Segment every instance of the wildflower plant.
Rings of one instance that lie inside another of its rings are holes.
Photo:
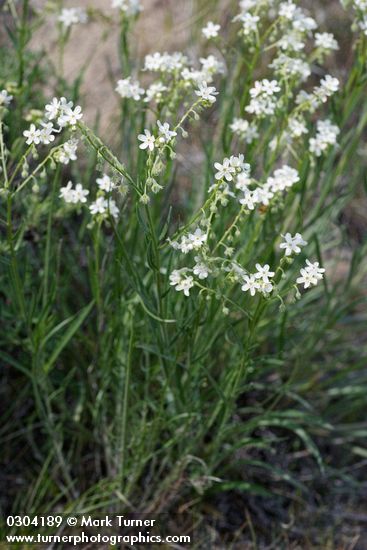
[[[204,486],[206,490],[225,483],[234,472],[228,465],[239,448],[274,447],[278,441],[264,441],[263,427],[285,427],[300,441],[322,470],[324,463],[309,431],[323,424],[302,408],[307,397],[294,397],[301,385],[288,393],[287,410],[242,405],[253,384],[264,391],[277,364],[286,378],[297,354],[310,362],[319,341],[312,325],[319,310],[323,332],[340,315],[333,286],[333,251],[337,244],[335,222],[355,190],[354,183],[345,189],[341,176],[353,160],[367,121],[365,97],[367,59],[363,2],[353,1],[358,56],[348,75],[330,74],[324,65],[339,47],[336,38],[296,1],[242,0],[227,26],[221,23],[219,9],[199,30],[201,52],[196,60],[190,51],[151,52],[138,62],[129,52],[129,33],[139,16],[144,17],[144,3],[137,0],[113,0],[108,15],[77,7],[51,10],[61,31],[59,45],[63,56],[72,27],[103,17],[103,24],[118,14],[120,34],[120,70],[110,92],[122,109],[118,136],[101,136],[84,111],[78,86],[66,82],[64,72],[55,67],[55,92],[45,100],[28,98],[24,72],[26,19],[13,10],[18,60],[17,85],[0,80],[1,212],[3,239],[1,249],[7,276],[5,317],[10,327],[7,353],[0,355],[29,385],[35,425],[43,425],[45,442],[37,452],[54,465],[61,501],[65,496],[78,505],[77,498],[92,485],[77,482],[79,468],[89,468],[90,445],[96,444],[92,493],[102,481],[115,502],[142,498],[142,509],[158,509],[177,482],[180,495]],[[275,373],[274,408],[286,390]],[[30,488],[26,501],[35,507],[39,504]],[[351,127],[355,110],[361,114],[355,128]],[[143,490],[145,479],[157,479]],[[249,479],[248,490],[257,490]]]

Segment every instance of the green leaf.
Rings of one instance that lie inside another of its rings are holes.
[[[77,314],[74,317],[74,319],[56,346],[51,356],[48,361],[44,366],[44,370],[47,374],[56,361],[60,354],[67,345],[77,331],[83,323],[87,316],[88,316],[94,305],[94,300],[84,308]]]

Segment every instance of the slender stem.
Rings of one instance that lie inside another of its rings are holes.
[[[126,452],[126,431],[128,416],[129,393],[130,385],[130,378],[132,366],[133,353],[134,349],[134,319],[132,315],[130,326],[130,333],[129,348],[127,358],[126,368],[125,373],[124,388],[123,403],[122,418],[121,439],[121,462],[120,469],[121,489],[123,489],[123,484],[125,476]]]

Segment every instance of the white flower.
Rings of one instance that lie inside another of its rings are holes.
[[[103,174],[101,178],[97,178],[96,180],[98,187],[102,190],[107,192],[111,192],[115,187],[115,185],[111,178],[107,175]]]
[[[313,263],[306,259],[306,265],[307,265],[306,269],[315,276],[318,280],[322,280],[323,278],[323,273],[325,273],[325,269],[319,267],[319,262],[315,262]]]
[[[253,88],[250,89],[250,93],[251,97],[257,97],[261,95],[271,96],[280,91],[281,88],[276,80],[269,81],[268,79],[264,79],[260,81],[255,81]]]
[[[249,10],[256,6],[259,2],[259,0],[240,0],[239,4],[242,11],[244,12]]]
[[[58,151],[56,158],[57,161],[63,164],[67,165],[70,161],[74,161],[77,159],[76,152],[78,143],[76,140],[72,139],[63,144],[62,149]]]
[[[170,285],[173,286],[179,284],[182,278],[182,274],[181,270],[174,270],[171,274],[169,278],[170,278]]]
[[[231,155],[231,156],[229,160],[230,164],[236,171],[237,172],[243,171],[249,174],[250,172],[250,166],[249,164],[244,162],[244,155],[242,154],[237,155],[239,156]]]
[[[235,174],[236,170],[236,168],[232,166],[230,159],[226,158],[223,160],[223,164],[216,162],[214,165],[217,171],[215,175],[215,179],[218,180],[224,179],[228,181],[232,181],[233,179],[233,174]]]
[[[202,65],[202,71],[199,71],[201,77],[197,76],[198,82],[203,82],[206,80],[212,81],[212,75],[216,74],[225,73],[225,65],[213,55],[210,55],[206,58],[200,58],[200,62]]]
[[[302,81],[307,80],[311,73],[311,69],[309,63],[300,58],[296,58],[288,55],[284,53],[282,53],[276,57],[268,67],[273,68],[276,73],[283,77],[288,76],[296,77]]]
[[[250,14],[251,13],[244,13],[240,15],[238,19],[241,21],[242,25],[242,31],[244,36],[246,37],[256,32],[257,30],[257,25],[260,19],[259,16]]]
[[[59,117],[64,114],[67,109],[71,109],[73,106],[73,102],[67,102],[66,98],[62,97],[58,100],[55,96],[50,103],[45,106],[45,115],[48,120],[53,120]]]
[[[269,281],[264,280],[260,280],[260,286],[259,290],[265,295],[269,294],[272,292],[273,288],[273,284]]]
[[[250,113],[261,117],[274,114],[277,106],[277,100],[273,96],[280,91],[280,86],[276,80],[269,81],[268,78],[260,81],[255,81],[253,88],[250,89],[250,93],[251,99],[249,105],[246,106],[245,110]]]
[[[297,138],[302,136],[303,135],[308,133],[308,130],[305,123],[304,119],[296,117],[294,117],[289,119],[288,128],[291,134],[291,136]]]
[[[211,272],[211,269],[202,261],[201,261],[199,257],[196,257],[195,260],[197,262],[193,269],[193,271],[194,275],[198,276],[198,278],[202,280],[207,278]]]
[[[298,52],[303,50],[305,46],[305,41],[304,43],[302,35],[296,29],[291,29],[288,33],[284,34],[280,39],[278,43],[280,48],[285,51],[289,51]]]
[[[50,103],[45,106],[46,116],[49,120],[52,120],[58,117],[61,104],[60,100],[58,100],[55,96]]]
[[[42,127],[40,130],[40,139],[43,144],[49,144],[55,140],[55,136],[52,133],[54,130],[53,126],[51,122],[45,123],[47,122],[41,122]]]
[[[218,36],[218,33],[220,29],[221,28],[219,24],[215,24],[211,21],[207,23],[207,25],[202,30],[203,35],[208,39],[215,38]]]
[[[303,240],[302,234],[296,233],[293,237],[289,232],[282,236],[284,241],[279,245],[281,249],[285,249],[285,255],[288,256],[292,255],[293,253],[298,254],[301,252],[301,246],[307,245],[307,242]]]
[[[78,203],[85,203],[87,202],[87,198],[86,198],[89,194],[89,190],[82,188],[82,184],[78,183],[75,187],[74,194],[74,198],[73,202]]]
[[[333,125],[329,119],[323,120],[325,121],[319,120],[317,123],[317,132],[315,138],[310,138],[309,146],[310,152],[314,154],[319,157],[331,145],[335,145],[337,141],[337,137],[340,133],[340,129],[335,125]]]
[[[183,291],[185,296],[189,296],[189,291],[194,285],[194,280],[192,276],[187,276],[185,269],[181,270],[176,270],[171,273],[170,278],[170,285],[176,287],[175,290],[178,291]]]
[[[90,211],[92,215],[100,214],[104,214],[107,212],[108,206],[108,201],[103,197],[98,197],[95,202],[91,203],[89,207]]]
[[[62,127],[69,125],[71,126],[75,126],[79,120],[83,117],[82,110],[80,106],[76,106],[73,111],[72,107],[67,107],[63,109],[63,113],[58,119],[58,124]]]
[[[70,182],[69,180],[68,184],[60,189],[60,195],[59,195],[65,202],[70,203],[74,202],[73,197],[74,197],[74,193],[71,180]]]
[[[176,285],[176,291],[183,291],[185,296],[189,296],[190,295],[189,291],[194,285],[194,280],[192,276],[189,276],[183,279],[182,279],[178,285]]]
[[[325,269],[319,267],[319,262],[312,263],[308,260],[306,260],[306,266],[299,271],[301,276],[297,278],[297,284],[303,284],[305,289],[309,288],[311,286],[316,286],[319,280],[323,279],[323,273],[325,273]]]
[[[143,150],[148,149],[151,151],[153,151],[155,147],[155,138],[148,129],[145,129],[143,134],[138,135],[138,140],[142,142],[139,146],[139,148]]]
[[[270,271],[270,267],[267,263],[263,266],[260,265],[262,264],[257,263],[256,266],[257,271],[254,275],[256,279],[263,279],[261,280],[267,283],[269,282],[269,278],[273,277],[276,273]]]
[[[296,13],[297,7],[293,2],[289,0],[288,2],[284,2],[279,5],[279,16],[291,20],[293,19]]]
[[[139,101],[144,93],[144,89],[140,87],[139,81],[135,80],[132,81],[130,76],[129,78],[118,80],[115,90],[122,98],[131,98],[135,100],[135,101]]]
[[[331,75],[326,75],[320,82],[320,86],[314,89],[314,95],[323,103],[327,102],[327,98],[331,96],[338,91],[339,87],[339,80]]]
[[[70,180],[66,186],[61,188],[59,196],[65,200],[65,202],[74,204],[81,203],[86,203],[88,194],[89,194],[89,190],[84,189],[80,183],[76,184],[75,189],[73,189],[72,183]]]
[[[247,189],[242,190],[244,191],[242,198],[239,199],[240,204],[246,207],[250,210],[254,210],[256,202],[256,195],[251,191]]]
[[[229,128],[233,131],[233,133],[237,135],[243,139],[249,144],[259,137],[259,133],[255,124],[250,124],[246,119],[235,118]]]
[[[163,125],[158,119],[157,124],[159,131],[159,140],[163,143],[169,143],[176,135],[177,137],[177,132],[173,131],[170,130],[170,126],[166,121]]]
[[[212,82],[213,78],[211,73],[200,70],[190,69],[186,67],[181,71],[181,76],[184,81],[189,82],[197,86],[204,82],[208,83]]]
[[[163,93],[168,89],[163,83],[158,81],[159,82],[153,83],[152,83],[146,91],[146,96],[144,99],[145,102],[149,102],[153,100],[154,100],[158,103],[162,102],[163,97]]]
[[[260,283],[255,276],[255,275],[250,274],[252,275],[244,275],[243,278],[243,284],[241,287],[242,291],[249,291],[252,297],[253,296],[257,293],[256,292],[260,287]]]
[[[274,197],[274,194],[271,188],[268,184],[264,184],[262,187],[258,187],[254,192],[254,196],[256,203],[259,203],[265,206],[269,205],[270,200]]]
[[[283,191],[287,188],[289,188],[299,181],[299,176],[298,171],[286,165],[285,164],[282,168],[275,170],[274,175],[268,178],[266,183],[268,184],[270,189],[275,193],[279,191]]]
[[[31,124],[29,130],[24,130],[23,135],[27,138],[26,140],[26,144],[30,145],[34,143],[36,145],[40,143],[41,141],[41,132],[38,128],[37,130],[35,124]]]
[[[242,172],[237,175],[236,182],[236,188],[244,192],[248,191],[248,186],[249,186],[251,182],[251,178],[248,172]]]
[[[112,0],[112,2],[111,7],[119,9],[127,15],[130,16],[134,16],[138,14],[143,9],[141,5],[140,0]]]
[[[201,100],[208,101],[209,103],[213,103],[217,100],[215,96],[219,94],[218,93],[215,87],[211,87],[211,86],[208,87],[206,82],[203,82],[199,84],[199,89],[195,91],[195,94],[201,98],[203,99]]]
[[[165,52],[162,54],[156,51],[156,53],[145,56],[145,63],[144,70],[149,70],[159,72],[165,72],[172,73],[176,71],[182,70],[187,63],[187,57],[180,52],[175,52],[171,54]]]
[[[87,15],[84,9],[80,8],[64,8],[61,12],[58,17],[58,21],[67,29],[74,24],[81,23],[85,23],[87,20]]]
[[[333,35],[333,34],[324,32],[326,33],[315,33],[315,43],[316,47],[320,48],[327,51],[328,50],[338,50],[339,48],[338,44]]]
[[[108,210],[111,216],[116,219],[117,218],[119,214],[119,210],[115,201],[111,198],[108,201]]]
[[[13,98],[13,96],[8,93],[7,90],[3,89],[0,93],[0,106],[8,106],[11,102]]]
[[[188,235],[188,239],[191,245],[191,249],[197,250],[197,249],[201,248],[204,243],[206,242],[207,238],[207,234],[204,232],[199,228],[197,228],[194,233],[189,233]]]

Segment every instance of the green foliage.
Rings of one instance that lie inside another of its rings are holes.
[[[166,102],[153,109],[153,119],[169,120],[176,131],[179,156],[186,158],[180,134],[190,132],[190,153],[200,150],[201,166],[185,160],[179,164],[169,146],[156,154],[138,149],[137,135],[150,126],[149,109],[131,99],[122,99],[118,136],[98,137],[99,129],[80,121],[74,130],[64,130],[68,138],[78,137],[82,142],[78,161],[65,166],[56,161],[66,138],[59,136],[51,146],[25,146],[22,132],[41,119],[38,112],[51,97],[45,83],[52,81],[56,94],[83,103],[79,97],[84,71],[75,82],[66,82],[62,67],[29,47],[29,41],[39,22],[39,14],[30,14],[27,1],[7,14],[8,43],[0,51],[0,83],[15,97],[8,109],[0,107],[1,170],[0,211],[0,301],[1,307],[0,360],[4,374],[0,398],[3,406],[0,436],[5,461],[19,482],[8,488],[7,510],[43,513],[58,506],[67,511],[103,510],[121,504],[145,510],[170,510],[196,492],[204,499],[228,490],[263,496],[274,494],[287,485],[307,499],[307,489],[299,474],[305,456],[324,479],[341,476],[358,457],[366,457],[364,418],[367,385],[364,342],[366,243],[351,233],[353,205],[365,199],[366,65],[366,36],[357,36],[346,81],[325,107],[323,119],[329,117],[340,127],[339,146],[318,157],[311,156],[304,136],[290,151],[281,141],[295,107],[291,95],[298,85],[290,79],[282,80],[284,99],[280,112],[259,122],[259,138],[249,144],[234,137],[230,127],[235,113],[242,117],[256,75],[265,73],[266,35],[250,49],[233,30],[217,48],[227,58],[227,73],[216,85],[220,92],[215,108],[195,97],[189,101],[178,84]],[[275,265],[275,291],[269,295],[244,293],[232,273],[206,282],[197,279],[188,298],[170,286],[169,275],[191,256],[181,255],[167,243],[193,231],[203,219],[210,221],[212,260],[226,266],[225,249],[235,247],[235,262],[252,272],[256,263]],[[298,183],[268,206],[247,211],[231,203],[222,209],[217,190],[206,192],[215,181],[213,163],[242,151],[258,181],[266,180],[279,166],[285,154],[300,175]],[[119,216],[93,217],[83,204],[71,209],[59,198],[60,190],[71,178],[96,195],[95,179],[107,170],[117,187]],[[287,262],[279,251],[279,235],[300,231],[308,242],[307,252],[328,270],[322,283],[300,296],[294,285],[302,262],[296,257]],[[131,21],[121,21],[121,64],[125,71],[135,59],[128,49]],[[64,55],[69,35],[59,32],[60,55]],[[156,195],[146,182],[154,178],[164,188]],[[315,127],[315,115],[306,120],[310,131]]]

